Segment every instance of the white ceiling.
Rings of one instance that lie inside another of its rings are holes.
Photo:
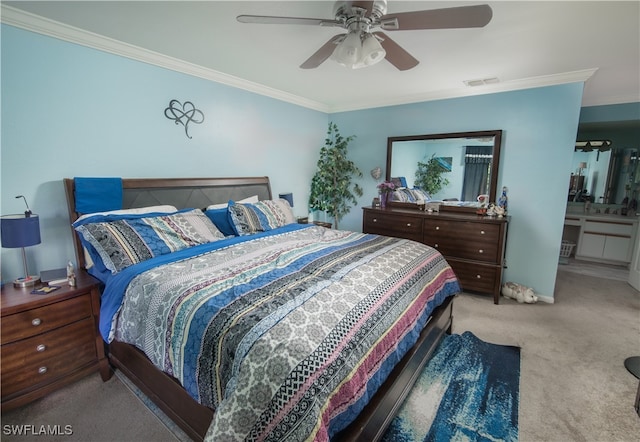
[[[387,32],[391,37],[421,62],[416,68],[401,72],[385,61],[368,68],[350,70],[328,60],[315,70],[303,70],[298,66],[342,28],[291,25],[263,25],[238,23],[235,16],[242,14],[288,16],[332,19],[333,1],[42,1],[2,1],[2,22],[236,86],[320,110],[331,112],[414,102],[586,80],[583,101],[583,106],[640,102],[640,1],[538,1],[534,2],[512,1],[469,2],[453,1],[389,1],[388,13],[488,3],[493,10],[493,18],[485,28]],[[493,77],[500,79],[498,84],[475,87],[464,86],[464,81]]]

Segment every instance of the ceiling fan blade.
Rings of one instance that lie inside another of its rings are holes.
[[[300,68],[305,69],[311,69],[316,68],[330,57],[338,44],[344,39],[344,34],[337,34],[330,39],[318,50],[308,59],[304,63],[300,65]]]
[[[386,52],[385,58],[398,69],[402,71],[411,69],[419,64],[419,61],[416,59],[399,45],[385,34],[381,32],[377,32],[373,33],[381,39],[380,43]]]
[[[389,14],[380,18],[381,28],[389,31],[396,30],[450,29],[453,28],[466,28],[483,27],[489,23],[492,17],[492,10],[490,5],[482,5],[468,6],[428,10]]]
[[[331,26],[341,26],[341,24],[335,20],[319,19],[311,18],[289,17],[268,16],[252,15],[239,15],[236,20],[242,23],[263,24],[281,24],[304,25]]]
[[[358,7],[366,10],[367,11],[365,15],[365,16],[369,16],[372,12],[373,11],[374,1],[352,1],[351,4],[351,8],[356,7]]]

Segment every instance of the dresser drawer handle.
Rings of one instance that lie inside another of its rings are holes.
[[[434,248],[438,248],[440,246],[437,244],[438,243],[434,244]]]
[[[479,253],[482,254],[484,252],[483,249],[479,249]]]
[[[485,233],[484,229],[483,231],[482,229],[480,232],[481,235],[484,235]]]
[[[37,352],[42,352],[46,350],[46,346],[43,344],[41,344],[37,346],[36,349]]]
[[[42,322],[40,318],[36,318],[31,321],[33,322],[31,322],[33,326],[39,326],[41,323]]]
[[[436,225],[435,230],[439,230],[440,228],[441,227],[437,226]]]
[[[479,274],[477,274],[476,277],[477,279],[481,279],[481,275]]]
[[[45,366],[43,366],[38,368],[38,373],[41,374],[45,374],[47,371],[47,367]]]
[[[374,218],[373,221],[374,223],[378,221],[377,218]]]
[[[407,227],[411,227],[411,223],[407,223]]]

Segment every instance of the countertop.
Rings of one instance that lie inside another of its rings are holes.
[[[593,220],[604,221],[608,220],[615,221],[629,221],[633,223],[637,223],[640,217],[638,216],[624,216],[619,214],[591,213],[579,213],[567,212],[565,215],[565,220],[568,219]]]

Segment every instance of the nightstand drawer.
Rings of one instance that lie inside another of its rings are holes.
[[[92,317],[78,322],[65,326],[51,332],[8,344],[2,346],[1,373],[2,371],[1,385],[3,398],[27,388],[52,380],[87,364],[97,360],[94,325]]]
[[[42,307],[33,309],[3,317],[1,325],[1,342],[4,344],[37,335],[88,317],[92,316],[91,303],[89,296],[81,296]]]

